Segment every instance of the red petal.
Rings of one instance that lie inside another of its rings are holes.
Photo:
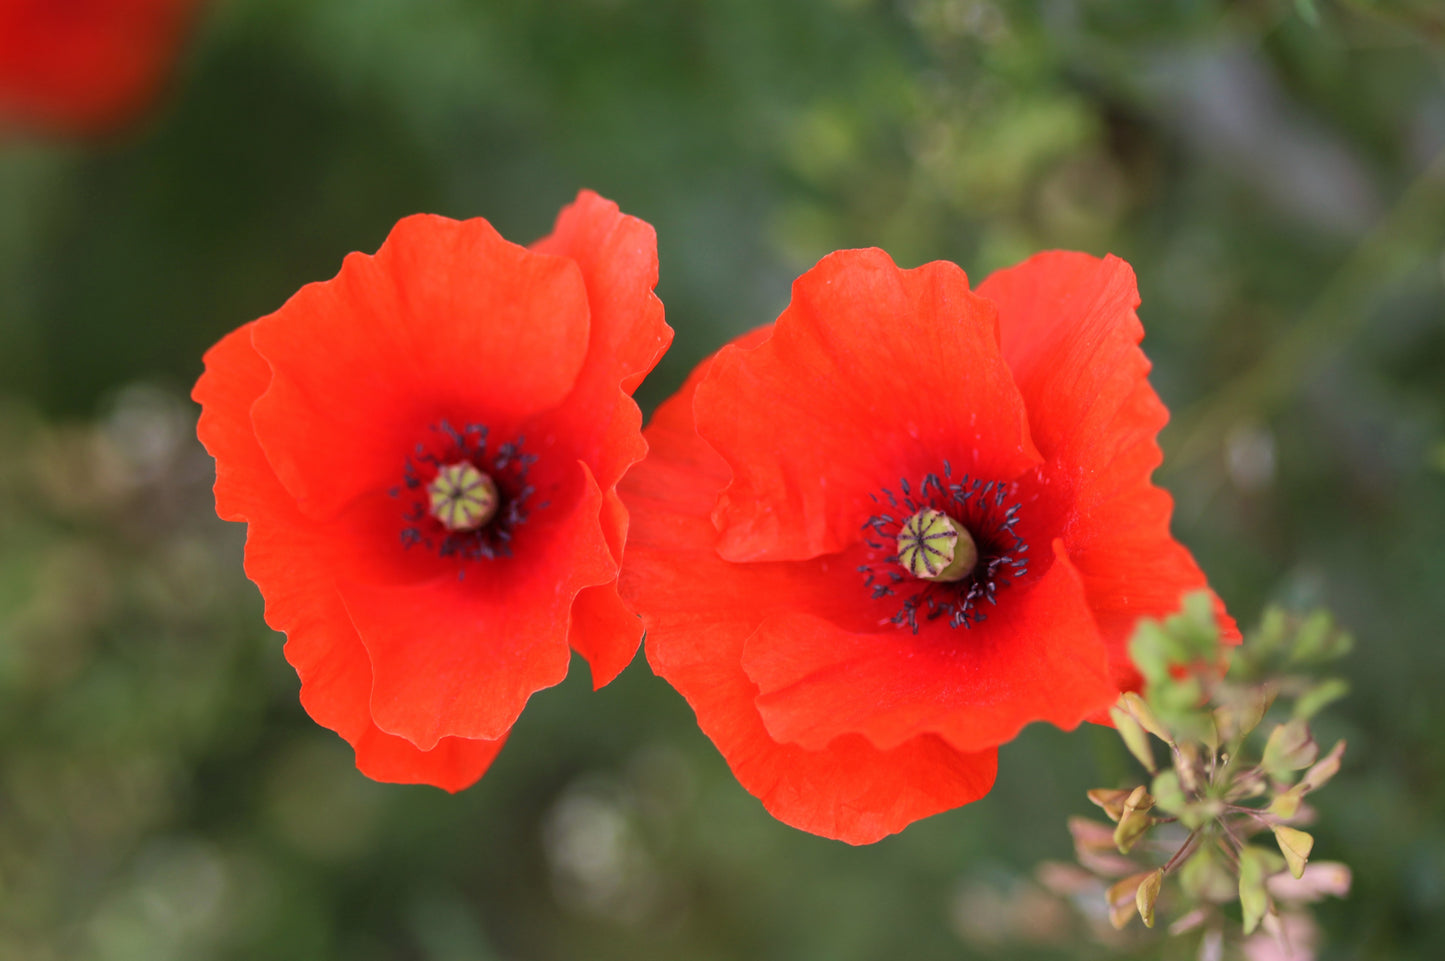
[[[579,465],[578,488],[545,510],[538,510],[519,528],[513,556],[468,569],[464,578],[453,576],[411,585],[365,585],[349,583],[340,586],[347,608],[371,658],[374,679],[370,713],[380,727],[428,750],[445,736],[496,740],[507,733],[532,693],[562,681],[569,661],[568,635],[571,607],[581,589],[614,582],[618,568],[598,523],[603,497],[586,465]]]
[[[301,703],[313,720],[340,733],[354,748],[358,770],[375,780],[392,783],[426,783],[454,792],[467,788],[482,776],[504,743],[504,739],[491,741],[444,737],[431,751],[422,751],[403,738],[381,731],[370,718],[369,703],[372,680],[367,654],[349,620],[339,595],[333,589],[328,596],[311,597],[306,607],[315,614],[306,622],[293,622],[284,653],[302,680]],[[252,552],[248,553],[248,570],[256,571],[268,566]]]
[[[271,381],[271,369],[254,349],[251,339],[255,324],[246,324],[230,333],[203,355],[205,370],[193,390],[191,398],[203,407],[196,432],[204,447],[216,460],[216,479],[214,487],[218,515],[223,519],[244,521],[259,508],[270,506],[284,508],[291,500],[280,487],[254,438],[249,409]]]
[[[672,340],[672,330],[665,324],[662,304],[653,293],[658,274],[655,231],[642,220],[622,214],[616,204],[586,190],[559,214],[553,233],[532,245],[534,250],[575,260],[582,272],[591,310],[591,337],[587,361],[577,383],[562,405],[546,417],[546,430],[562,439],[571,457],[587,462],[606,496],[602,521],[614,558],[621,559],[628,514],[613,490],[622,473],[645,456],[640,411],[629,395],[655,365]],[[641,622],[620,602],[614,584],[583,590],[574,605],[570,644],[589,661],[595,687],[607,684],[632,661],[641,639]]]
[[[860,733],[881,749],[890,749],[921,733],[935,733],[961,752],[982,750],[1011,740],[1025,724],[1039,719],[1069,729],[1114,702],[1118,693],[1108,674],[1107,652],[1089,611],[1078,576],[1056,540],[1054,561],[1042,578],[1029,585],[1015,585],[1005,592],[1006,612],[962,631],[938,622],[925,624],[917,635],[891,627],[882,633],[856,633],[808,613],[790,613],[766,619],[743,647],[743,666],[760,691],[757,705],[771,737],[816,750],[842,734]]]
[[[658,271],[655,233],[649,224],[619,212],[617,205],[586,190],[559,215],[554,232],[533,245],[533,250],[573,259],[582,271],[591,309],[591,339],[586,363],[573,390],[561,407],[547,419],[552,430],[571,443],[571,456],[589,463],[603,491],[612,489],[625,470],[643,458],[647,450],[641,436],[641,413],[629,396],[670,345],[673,331],[665,324],[662,304],[653,293]]]
[[[1183,593],[1206,587],[1206,579],[1189,554],[1169,533],[1170,497],[1151,483],[1150,476],[1162,459],[1155,437],[1169,416],[1147,379],[1150,364],[1138,346],[1144,332],[1134,311],[1139,302],[1134,275],[1128,264],[1113,256],[1102,260],[1080,253],[1049,252],[988,277],[978,292],[998,304],[1001,345],[1028,407],[1031,435],[1047,462],[1043,469],[1057,503],[1072,517],[1063,534],[1069,557],[1077,566],[1112,653],[1117,680],[1138,683],[1127,655],[1127,641],[1138,618],[1176,613]],[[1226,635],[1237,643],[1238,631],[1227,615],[1223,615]]]
[[[431,752],[421,752],[405,739],[385,734],[373,726],[365,737],[355,745],[358,769],[369,778],[386,783],[427,783],[454,793],[471,786],[487,771],[506,740],[489,741],[444,737]]]
[[[332,630],[337,619],[325,606],[335,595],[327,569],[332,550],[325,528],[300,515],[288,494],[282,489],[249,428],[249,409],[269,379],[269,369],[250,344],[254,325],[246,325],[231,333],[204,355],[206,369],[193,391],[193,398],[203,406],[197,434],[217,462],[216,498],[221,517],[249,522],[246,550],[247,574],[258,584],[266,601],[266,621],[278,630],[322,634]],[[350,624],[343,611],[339,621],[349,630]]]
[[[618,388],[615,375],[608,383],[598,383],[595,369],[590,364],[579,383],[579,387],[558,412],[548,415],[543,429],[547,434],[575,440],[574,444],[559,444],[558,457],[569,451],[589,465],[598,465],[611,476],[605,484],[598,478],[604,494],[599,520],[615,566],[621,563],[629,516],[614,488],[621,474],[644,456],[647,449],[640,430],[641,416],[636,404]],[[641,621],[618,600],[615,582],[582,591],[573,612],[570,645],[588,661],[596,688],[611,682],[634,658],[641,640]],[[587,424],[611,404],[612,418],[602,429]]]
[[[1083,253],[1053,252],[1036,255],[1018,266],[996,272],[981,284],[978,292],[998,305],[1000,338],[1004,354],[1028,405],[1030,426],[1036,444],[1043,457],[1101,469],[1123,457],[1130,475],[1156,467],[1160,457],[1154,438],[1169,416],[1146,380],[1150,364],[1137,345],[1144,334],[1134,309],[1139,302],[1134,276],[1128,264],[1114,256],[1101,260]]]
[[[620,599],[616,582],[587,588],[579,593],[573,607],[569,640],[571,647],[588,661],[595,689],[607,685],[630,664],[642,639],[642,621]],[[615,489],[605,493],[601,514],[602,528],[614,561],[621,557],[628,525],[627,511]]]
[[[197,434],[217,462],[216,493],[219,513],[228,519],[249,521],[245,568],[266,599],[266,622],[288,636],[285,652],[302,681],[301,703],[316,722],[338,732],[356,750],[358,768],[375,779],[405,783],[431,783],[454,792],[476,781],[486,769],[503,742],[446,740],[430,752],[422,752],[403,739],[381,732],[370,719],[370,663],[328,573],[336,551],[333,531],[302,516],[275,477],[250,429],[249,409],[269,381],[269,368],[251,346],[252,324],[231,333],[205,355],[206,369],[192,395],[203,407]]]
[[[945,457],[959,470],[994,480],[1010,480],[1037,462],[1021,398],[998,348],[993,306],[970,292],[964,273],[951,263],[932,263],[908,272],[898,269],[883,251],[871,249],[832,253],[794,283],[792,304],[781,314],[770,341],[752,351],[726,347],[697,391],[697,428],[734,472],[712,515],[721,533],[718,549],[731,560],[789,560],[835,552],[857,540],[861,522],[872,513],[869,493],[940,470]]]
[[[717,493],[728,479],[727,465],[693,431],[691,406],[705,363],[678,395],[661,407],[647,433],[653,453],[627,476],[620,487],[634,519],[621,584],[624,596],[643,612],[649,663],[690,702],[702,728],[726,758],[738,780],[777,818],[803,830],[857,844],[873,842],[923,817],[976,800],[990,790],[996,771],[996,752],[960,753],[933,736],[919,736],[883,752],[859,736],[842,737],[816,752],[771,739],[754,705],[758,692],[741,667],[744,642],[765,616],[787,610],[797,596],[791,589],[809,590],[817,578],[791,578],[789,564],[733,564],[723,561],[712,547],[715,533],[709,517]],[[769,336],[766,327],[739,342],[742,349]]]
[[[575,263],[532,252],[503,240],[484,219],[457,222],[428,214],[400,220],[376,255],[349,254],[335,279],[305,286],[278,311],[254,323],[254,344],[273,369],[272,383],[251,409],[256,435],[279,479],[310,517],[330,517],[362,492],[385,490],[397,483],[405,458],[433,426],[446,419],[459,426],[481,421],[498,436],[514,435],[520,422],[560,403],[576,381],[587,347],[589,322],[586,290]]]
[[[643,220],[622,214],[616,204],[586,189],[559,214],[552,234],[531,245],[533,250],[574,260],[582,271],[591,307],[594,342],[600,355],[609,358],[621,374],[621,389],[630,395],[661,358],[672,341],[673,331],[665,323],[662,303],[653,293],[659,275],[655,230]]]
[[[620,598],[617,585],[613,583],[584,589],[578,595],[572,611],[572,626],[569,638],[571,647],[588,661],[595,690],[611,683],[632,661],[643,638],[643,622]]]
[[[1084,577],[1090,604],[1110,649],[1114,672],[1119,688],[1137,690],[1143,680],[1130,661],[1128,643],[1140,618],[1162,618],[1179,612],[1184,594],[1207,588],[1207,580],[1190,553],[1168,532],[1172,500],[1167,492],[1153,488],[1096,508],[1090,519],[1100,526],[1114,524],[1114,538],[1080,545],[1078,566]],[[1223,644],[1240,644],[1241,634],[1217,595],[1214,604]]]

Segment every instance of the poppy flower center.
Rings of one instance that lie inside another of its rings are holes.
[[[499,492],[494,481],[467,460],[442,466],[427,488],[430,515],[437,520],[449,531],[456,532],[473,531],[487,524],[495,515],[500,502]]]
[[[900,597],[901,605],[889,621],[917,633],[920,620],[931,621],[947,616],[950,627],[970,627],[987,619],[982,605],[996,606],[998,592],[1026,574],[1028,545],[1016,534],[1019,506],[1009,502],[1013,485],[961,476],[956,482],[945,460],[942,474],[929,473],[916,488],[903,478],[899,484],[901,495],[888,488],[870,496],[881,509],[862,526],[871,533],[865,543],[871,554],[869,562],[858,566],[874,598]]]
[[[913,514],[903,525],[897,537],[897,555],[901,566],[915,578],[937,582],[951,582],[961,580],[973,572],[978,562],[978,550],[967,528],[941,511],[926,508]]]
[[[403,483],[389,491],[392,497],[408,501],[399,538],[406,549],[420,545],[444,557],[455,557],[465,560],[488,560],[511,555],[514,532],[526,521],[535,489],[528,481],[529,468],[537,458],[522,451],[523,438],[491,446],[487,427],[475,424],[459,429],[444,420],[433,428],[427,441],[419,442],[404,466]]]

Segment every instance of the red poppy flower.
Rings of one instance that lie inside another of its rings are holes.
[[[0,119],[31,126],[86,131],[104,130],[124,122],[153,98],[174,61],[178,46],[192,16],[198,0],[0,0]]]
[[[616,577],[628,519],[614,486],[645,451],[640,414],[630,395],[672,339],[656,296],[657,260],[653,229],[587,191],[560,214],[554,232],[529,249],[504,241],[487,222],[420,215],[401,220],[375,255],[350,254],[335,279],[306,286],[276,312],[236,330],[211,349],[193,397],[203,406],[198,435],[217,462],[216,501],[222,518],[247,521],[246,569],[265,597],[267,622],[288,635],[285,654],[302,679],[301,701],[313,718],[351,742],[361,771],[379,780],[464,788],[482,775],[531,693],[562,680],[572,648],[588,659],[598,687],[624,669],[640,642],[641,624],[617,598]]]
[[[1147,382],[1133,273],[1121,259],[1050,252],[992,276],[974,293],[960,268],[944,262],[902,271],[880,250],[831,254],[794,284],[792,302],[772,327],[752,333],[700,366],[679,394],[661,407],[647,433],[652,454],[622,484],[633,519],[622,591],[644,616],[649,663],[684,695],[742,783],[779,819],[805,830],[855,843],[871,842],[924,816],[980,798],[994,782],[997,746],[1037,719],[1068,729],[1103,712],[1139,679],[1126,650],[1136,620],[1171,613],[1205,577],[1168,531],[1171,498],[1149,482],[1161,456],[1154,439],[1168,414]]]

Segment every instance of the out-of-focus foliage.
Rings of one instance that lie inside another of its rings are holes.
[[[1323,757],[1310,727],[1319,711],[1346,692],[1345,681],[1319,672],[1351,649],[1351,639],[1323,611],[1298,619],[1274,607],[1239,648],[1221,649],[1210,595],[1191,594],[1179,615],[1138,627],[1130,650],[1145,679],[1143,692],[1124,692],[1110,714],[1123,743],[1149,775],[1146,781],[1138,772],[1122,786],[1091,790],[1088,795],[1113,825],[1077,816],[1068,822],[1080,868],[1049,861],[1039,872],[1040,884],[1060,897],[1103,902],[1113,929],[1124,930],[1136,916],[1149,929],[1164,917],[1170,937],[1184,937],[1200,961],[1264,952],[1309,957],[1319,938],[1308,904],[1330,896],[1345,897],[1352,882],[1348,866],[1340,862],[1312,860],[1314,837],[1302,828],[1314,823],[1316,798],[1307,799],[1339,774],[1346,745],[1341,739]],[[1157,957],[1162,950],[1182,955],[1181,946],[1140,936],[1132,945],[1140,957]],[[1168,748],[1162,764],[1155,740]]]
[[[860,851],[801,835],[773,822],[732,780],[680,701],[639,663],[604,692],[589,693],[584,672],[536,698],[494,769],[465,795],[371,784],[355,774],[345,745],[303,717],[292,676],[241,569],[239,532],[213,519],[186,392],[211,341],[337,268],[347,250],[374,250],[396,218],[420,210],[490,217],[507,237],[539,236],[580,185],[594,188],[658,227],[664,300],[679,340],[641,397],[655,404],[703,354],[782,309],[790,279],[831,248],[880,244],[906,265],[951,258],[976,277],[1044,246],[1117,252],[1137,267],[1155,384],[1175,413],[1160,479],[1177,494],[1176,527],[1243,622],[1268,603],[1332,607],[1360,640],[1340,668],[1354,688],[1315,732],[1324,743],[1348,738],[1350,758],[1320,800],[1314,853],[1355,869],[1352,898],[1319,906],[1325,957],[1435,958],[1445,933],[1445,706],[1431,680],[1445,675],[1445,271],[1445,22],[1433,0],[731,0],[727,2],[376,0],[215,0],[168,96],[141,126],[105,143],[0,144],[0,959],[824,959],[1108,956],[1067,941],[1068,921],[1030,893],[1029,865],[1069,851],[1064,824],[1086,787],[1126,779],[1132,762],[1109,730],[1029,730],[1008,752],[991,798]]]

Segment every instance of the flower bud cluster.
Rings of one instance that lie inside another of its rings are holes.
[[[1150,774],[1147,782],[1090,791],[1089,798],[1104,811],[1113,826],[1077,817],[1070,825],[1081,865],[1111,883],[1106,894],[1110,922],[1121,929],[1137,915],[1148,928],[1168,909],[1171,933],[1203,931],[1200,959],[1222,959],[1227,944],[1252,936],[1276,939],[1287,956],[1301,957],[1289,943],[1289,931],[1310,929],[1308,919],[1297,914],[1298,904],[1348,892],[1350,873],[1342,863],[1310,862],[1315,838],[1301,827],[1314,819],[1307,797],[1337,774],[1345,747],[1343,740],[1322,754],[1310,727],[1318,711],[1347,691],[1341,679],[1319,677],[1319,667],[1348,651],[1351,641],[1323,612],[1300,618],[1272,610],[1241,648],[1222,654],[1208,596],[1190,596],[1182,613],[1163,622],[1144,622],[1131,640],[1131,655],[1146,679],[1142,694],[1124,693],[1109,713],[1127,749]]]

